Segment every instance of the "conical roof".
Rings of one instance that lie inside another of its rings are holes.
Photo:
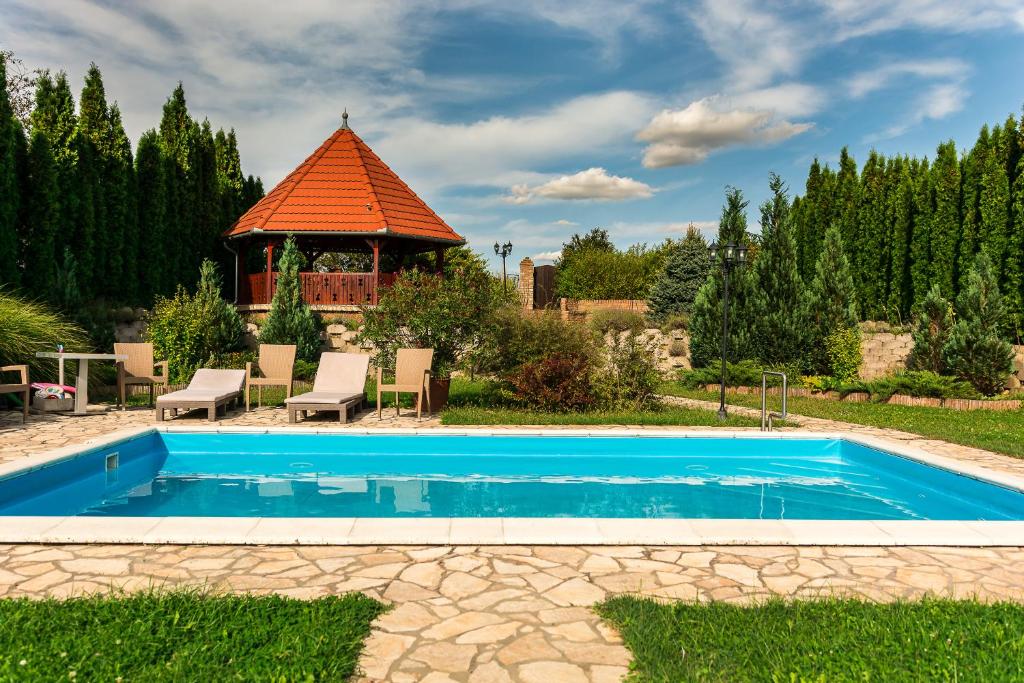
[[[343,123],[318,149],[240,218],[224,233],[224,237],[238,237],[254,232],[301,234],[305,232],[387,236],[448,243],[455,246],[466,242],[421,199],[347,126],[347,114]]]

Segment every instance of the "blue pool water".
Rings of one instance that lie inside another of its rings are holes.
[[[343,435],[154,433],[29,473],[0,480],[0,515],[347,517],[539,517],[1011,520],[1024,520],[1024,494],[842,440],[829,439],[565,437],[422,435]],[[117,453],[115,468],[107,459]]]

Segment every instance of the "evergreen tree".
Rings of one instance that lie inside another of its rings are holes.
[[[6,87],[6,57],[0,53],[0,85],[5,86],[0,88],[0,286],[17,285],[20,281],[20,271],[18,263],[18,255],[19,251],[17,226],[19,213],[19,198],[18,137],[23,135],[20,123],[14,114]]]
[[[721,356],[723,294],[724,282],[722,268],[716,263],[712,263],[709,277],[699,290],[694,302],[690,323],[691,347],[691,362],[694,367],[704,367]],[[752,291],[750,265],[733,269],[729,279],[729,299],[727,357],[731,362],[752,357],[749,324],[745,314]],[[726,202],[722,210],[717,241],[721,246],[730,243],[748,245],[746,209],[748,204],[739,189],[728,187],[726,195]]]
[[[198,127],[188,114],[183,86],[180,82],[164,105],[159,129],[162,157],[165,164],[165,224],[172,239],[168,241],[167,258],[169,266],[170,279],[176,284],[185,280],[199,265],[196,258],[200,251],[198,216],[200,208],[194,164],[198,156],[195,150],[198,136]]]
[[[806,308],[803,298],[804,287],[799,273],[797,251],[793,227],[789,212],[789,202],[785,185],[777,174],[771,173],[769,186],[773,196],[761,205],[762,240],[753,268],[752,277],[754,288],[747,314],[751,320],[753,352],[758,359],[770,364],[787,364],[797,362],[806,354]]]
[[[79,196],[78,218],[79,238],[77,256],[84,296],[103,293],[102,285],[117,277],[106,271],[108,249],[118,250],[116,243],[120,236],[107,233],[107,150],[110,130],[109,111],[101,75],[97,66],[93,62],[88,70],[79,103],[78,134],[74,140],[78,152],[77,177]]]
[[[939,145],[935,162],[931,169],[933,181],[934,193],[930,239],[931,262],[930,266],[931,282],[938,284],[944,296],[951,297],[956,293],[958,244],[960,228],[959,212],[960,208],[960,168],[955,145],[952,141]]]
[[[930,371],[939,374],[945,374],[947,369],[943,356],[943,350],[947,342],[954,323],[953,308],[949,301],[943,297],[937,284],[929,292],[920,306],[920,312],[915,323],[915,328],[912,336],[914,343],[909,365],[913,369]]]
[[[688,228],[686,236],[682,241],[673,243],[668,254],[664,270],[654,286],[648,301],[649,314],[654,320],[663,321],[672,315],[691,314],[698,289],[706,281],[711,265],[707,243],[702,234],[691,224]]]
[[[914,189],[910,162],[904,158],[900,158],[890,174],[894,178],[895,186],[890,196],[888,215],[891,227],[891,238],[890,278],[886,308],[890,321],[896,323],[908,319],[913,301],[913,286],[911,274],[911,246],[913,235],[914,203]]]
[[[1010,234],[1010,191],[1008,174],[995,148],[1000,146],[1000,136],[994,136],[992,150],[985,160],[982,172],[979,206],[980,227],[979,241],[982,249],[989,255],[997,277],[1004,272]],[[1001,284],[1006,282],[1001,278]]]
[[[141,268],[139,260],[137,216],[135,204],[136,194],[133,157],[130,143],[123,127],[119,108],[116,103],[110,107],[108,118],[109,125],[105,169],[105,184],[107,231],[105,268],[108,274],[106,295],[112,299],[128,302],[136,302],[139,298],[138,288],[141,279],[146,278],[146,270]]]
[[[997,279],[988,253],[982,252],[977,255],[965,288],[957,298],[956,306],[957,320],[943,349],[943,358],[949,369],[959,377],[971,383],[979,392],[990,396],[1002,391],[1012,370],[1013,350],[1010,344],[1000,338],[999,329],[1004,313]]]
[[[856,162],[845,146],[840,153],[839,165],[834,186],[835,202],[830,218],[825,224],[826,229],[834,224],[839,227],[842,240],[849,254],[857,256],[862,248],[862,233],[859,222],[860,181]],[[858,268],[857,260],[850,258],[851,274]]]
[[[219,353],[235,351],[241,348],[241,344],[245,331],[245,324],[236,307],[225,300],[222,296],[223,282],[217,265],[211,259],[204,259],[200,267],[200,279],[197,287],[196,302],[202,312],[201,318],[208,323],[205,330],[207,348],[214,349]]]
[[[822,252],[817,263],[815,276],[810,285],[806,300],[809,338],[810,359],[813,371],[827,374],[831,372],[830,363],[826,353],[826,342],[834,333],[857,328],[856,292],[847,257],[844,250],[841,233],[838,226],[833,226],[826,232]]]
[[[233,128],[227,135],[221,128],[215,138],[215,144],[218,182],[221,199],[221,208],[220,225],[223,230],[229,227],[248,207],[243,207],[244,200],[245,179],[242,173],[236,135]]]
[[[261,343],[276,344],[295,344],[297,348],[297,357],[309,361],[315,361],[319,355],[320,343],[320,324],[315,314],[303,299],[300,275],[305,259],[297,247],[294,238],[289,237],[285,242],[278,266],[277,285],[266,320],[260,331],[259,339]]]
[[[914,183],[912,232],[910,250],[911,257],[910,274],[914,302],[922,301],[927,295],[931,287],[931,245],[933,188],[931,171],[927,159],[913,162],[916,169],[916,179]]]
[[[979,248],[981,227],[980,201],[983,171],[991,154],[989,129],[986,124],[981,130],[974,146],[961,162],[961,230],[958,260],[959,264],[971,264]],[[957,289],[965,286],[969,268],[958,269]]]
[[[23,198],[25,239],[24,260],[26,280],[33,283],[33,289],[49,302],[59,304],[60,300],[57,285],[59,265],[57,240],[60,215],[59,192],[56,166],[47,134],[40,130],[34,130],[30,143],[26,173],[27,181]]]
[[[163,157],[159,136],[155,130],[149,130],[140,137],[136,157],[136,179],[138,191],[137,212],[139,268],[146,274],[140,280],[140,296],[144,302],[152,301],[156,295],[168,295],[173,292],[176,282],[176,265],[169,256],[169,252],[175,254],[174,239],[167,231],[167,184],[166,177],[167,165]]]
[[[859,239],[859,247],[851,259],[859,309],[863,319],[881,319],[888,292],[886,291],[891,263],[888,223],[888,213],[889,190],[884,158],[872,149],[862,171],[859,197],[856,235]]]
[[[1024,157],[1020,157],[1013,190],[1012,225],[1004,275],[1006,283],[1007,323],[1011,337],[1019,343],[1024,339]]]

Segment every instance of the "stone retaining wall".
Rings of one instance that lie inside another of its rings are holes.
[[[862,333],[861,349],[863,360],[859,373],[860,378],[864,380],[870,380],[893,374],[899,370],[906,369],[913,346],[912,334],[908,333],[895,334],[887,332]]]

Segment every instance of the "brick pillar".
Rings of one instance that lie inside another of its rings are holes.
[[[520,262],[519,269],[519,281],[518,288],[522,304],[523,310],[533,310],[534,306],[534,263],[528,256]]]

